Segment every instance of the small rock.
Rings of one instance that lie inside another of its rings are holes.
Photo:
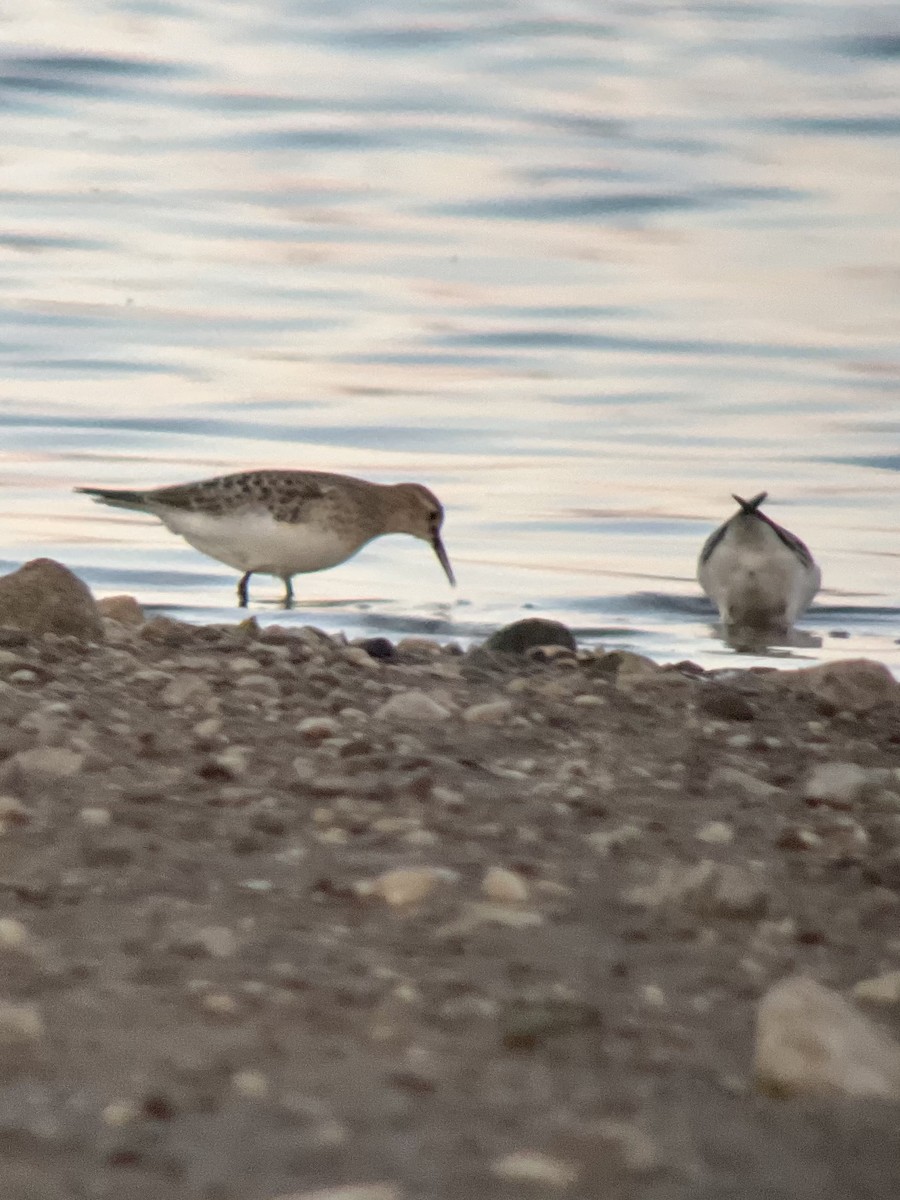
[[[784,790],[739,769],[728,767],[721,767],[711,773],[708,782],[708,792],[738,792],[750,799],[773,799],[779,796],[786,796]]]
[[[606,855],[612,851],[637,841],[642,837],[642,831],[639,826],[632,824],[626,824],[611,830],[598,830],[588,834],[586,839],[590,846],[599,854]]]
[[[31,819],[31,813],[27,806],[14,796],[6,795],[0,795],[0,823],[3,827],[15,825],[24,825],[29,823]]]
[[[200,928],[175,929],[170,945],[171,949],[188,957],[228,958],[233,955],[237,947],[237,940],[232,930],[225,926],[209,926]]]
[[[469,723],[484,724],[498,724],[506,722],[512,711],[512,703],[504,698],[497,700],[473,705],[464,710],[462,714],[463,720]]]
[[[895,970],[882,975],[859,981],[852,989],[852,993],[855,999],[881,1004],[900,1004],[900,970]]]
[[[102,619],[94,598],[87,586],[65,566],[51,559],[41,558],[26,563],[16,571],[0,578],[0,626],[9,626],[37,634],[70,635],[82,640],[100,642],[104,640]]]
[[[310,1191],[296,1192],[275,1197],[274,1200],[402,1200],[402,1194],[399,1188],[390,1183],[371,1183],[330,1187]]]
[[[863,797],[869,786],[869,772],[855,763],[825,762],[815,766],[804,787],[803,796],[807,800],[837,807],[850,807]]]
[[[246,1069],[233,1073],[231,1080],[232,1087],[237,1094],[247,1099],[261,1099],[268,1095],[269,1089],[269,1083],[266,1075],[259,1071],[251,1069]]]
[[[717,821],[710,821],[701,827],[696,834],[697,839],[708,844],[717,844],[722,845],[730,843],[734,837],[734,828],[728,823]]]
[[[900,692],[900,687],[887,667],[880,663],[863,659],[853,659],[784,673],[783,683],[792,690],[813,695],[829,715],[844,711],[863,714],[885,703],[896,703]]]
[[[744,695],[735,689],[716,684],[709,684],[699,691],[697,707],[704,714],[719,720],[732,721],[749,721],[754,719],[755,715],[754,709]]]
[[[226,1020],[236,1016],[240,1009],[234,998],[226,993],[206,993],[200,997],[199,1003],[201,1008],[210,1015]]]
[[[40,1041],[44,1033],[44,1025],[38,1009],[35,1005],[25,1003],[17,1004],[0,1000],[0,1051],[13,1050],[31,1045]]]
[[[30,940],[27,928],[23,923],[13,918],[1,918],[0,923],[0,951],[8,951],[25,950]]]
[[[96,806],[86,806],[81,808],[78,815],[81,822],[86,826],[90,828],[102,828],[107,827],[111,824],[112,820],[111,814],[108,809]]]
[[[731,864],[722,864],[706,859],[695,866],[687,867],[679,865],[661,867],[654,882],[631,889],[623,897],[626,903],[639,907],[659,907],[678,903],[701,916],[739,918],[763,917],[768,907],[768,892],[766,887],[743,867]]]
[[[493,1175],[502,1180],[518,1184],[533,1185],[561,1190],[571,1187],[579,1178],[579,1170],[574,1164],[533,1150],[521,1150],[506,1155],[494,1161],[490,1168]]]
[[[378,660],[361,647],[352,645],[345,648],[342,653],[342,658],[346,661],[354,665],[365,669],[368,671],[377,671],[378,667]]]
[[[435,723],[448,719],[452,713],[420,689],[398,693],[388,699],[373,713],[374,719],[379,720],[418,723]]]
[[[136,599],[130,595],[117,595],[106,597],[97,601],[97,607],[101,615],[123,625],[136,627],[142,625],[145,620],[143,609]]]
[[[536,927],[542,924],[544,919],[541,913],[528,909],[524,909],[504,903],[488,902],[469,902],[464,905],[459,917],[436,930],[435,935],[436,940],[450,940],[467,936],[482,925],[492,925],[520,929]]]
[[[248,752],[239,746],[229,746],[220,752],[210,755],[206,769],[208,775],[234,780],[246,775],[249,767]]]
[[[238,675],[234,685],[244,691],[249,691],[272,697],[280,697],[281,689],[277,680],[268,675],[260,673],[247,673]]]
[[[635,680],[659,674],[661,670],[660,666],[648,657],[627,650],[618,650],[602,654],[595,660],[595,670],[614,676],[617,681]]]
[[[335,719],[330,716],[308,716],[293,728],[308,742],[324,742],[324,738],[335,738],[341,731],[341,727]]]
[[[199,676],[191,673],[184,673],[177,676],[168,683],[162,691],[160,695],[161,702],[169,707],[180,708],[188,704],[196,705],[208,701],[212,696],[212,690],[206,680]]]
[[[900,1100],[900,1045],[835,992],[799,975],[782,981],[766,992],[759,1007],[756,1038],[755,1071],[757,1083],[763,1090],[782,1095],[806,1094],[815,1095],[839,1094]]]
[[[390,640],[384,637],[374,637],[362,640],[355,644],[373,659],[385,661],[396,660],[397,656],[396,650]]]
[[[376,879],[373,891],[393,907],[401,907],[416,904],[425,899],[442,879],[446,877],[444,872],[435,867],[415,867],[411,868],[397,868],[384,873]]]
[[[73,777],[81,771],[84,763],[84,755],[63,747],[39,746],[20,751],[13,756],[11,762],[21,775],[29,777],[41,777],[47,779],[61,779]]]
[[[516,904],[525,902],[528,898],[528,888],[526,882],[518,873],[499,866],[492,866],[486,872],[482,881],[482,891],[488,899],[501,903]]]
[[[559,622],[542,618],[528,618],[509,624],[494,632],[484,644],[485,649],[501,653],[514,654],[524,654],[532,648],[554,645],[561,646],[573,651],[577,648],[574,636],[566,626]]]

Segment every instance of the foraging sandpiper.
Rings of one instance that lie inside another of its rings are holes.
[[[808,548],[799,538],[773,521],[759,510],[768,493],[763,492],[749,500],[734,496],[740,507],[738,512],[716,530],[705,542],[699,557],[698,578],[703,589],[717,605],[726,634],[745,631],[761,635],[786,635],[820,588],[821,573]]]
[[[444,514],[441,504],[427,487],[414,483],[384,485],[342,475],[313,471],[262,469],[146,491],[118,490],[85,487],[76,489],[103,504],[150,514],[201,552],[242,572],[238,587],[239,605],[247,607],[249,578],[256,572],[280,577],[285,583],[284,608],[293,606],[293,575],[326,570],[347,560],[374,538],[393,533],[406,533],[430,543],[451,584],[456,582],[440,534]]]

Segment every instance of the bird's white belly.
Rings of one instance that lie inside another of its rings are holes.
[[[769,619],[790,626],[809,604],[819,587],[820,578],[818,566],[807,567],[786,547],[774,540],[759,549],[736,545],[726,538],[700,570],[700,584],[716,604],[724,621],[745,618],[757,622]]]
[[[316,522],[297,524],[275,521],[265,512],[252,512],[233,515],[212,515],[194,511],[165,510],[156,512],[164,524],[198,550],[242,572],[257,572],[287,578],[294,575],[327,569],[349,559],[365,541]]]

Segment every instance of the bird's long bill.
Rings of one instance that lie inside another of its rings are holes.
[[[445,548],[439,534],[435,533],[432,540],[432,545],[436,555],[452,586],[456,585],[455,577]]]

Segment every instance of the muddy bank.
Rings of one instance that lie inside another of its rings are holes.
[[[894,1197],[900,1178],[897,1103],[850,1094],[782,1094],[754,1083],[755,1020],[761,999],[777,981],[801,972],[847,997],[892,1039],[900,1038],[900,1009],[887,984],[852,990],[900,968],[900,687],[877,665],[705,674],[689,664],[660,668],[635,656],[552,649],[508,656],[414,641],[350,648],[311,629],[187,626],[163,619],[135,626],[103,619],[105,642],[0,629],[0,1086],[0,1190],[5,1197],[266,1200],[354,1184],[349,1200],[496,1197],[799,1198]]]

